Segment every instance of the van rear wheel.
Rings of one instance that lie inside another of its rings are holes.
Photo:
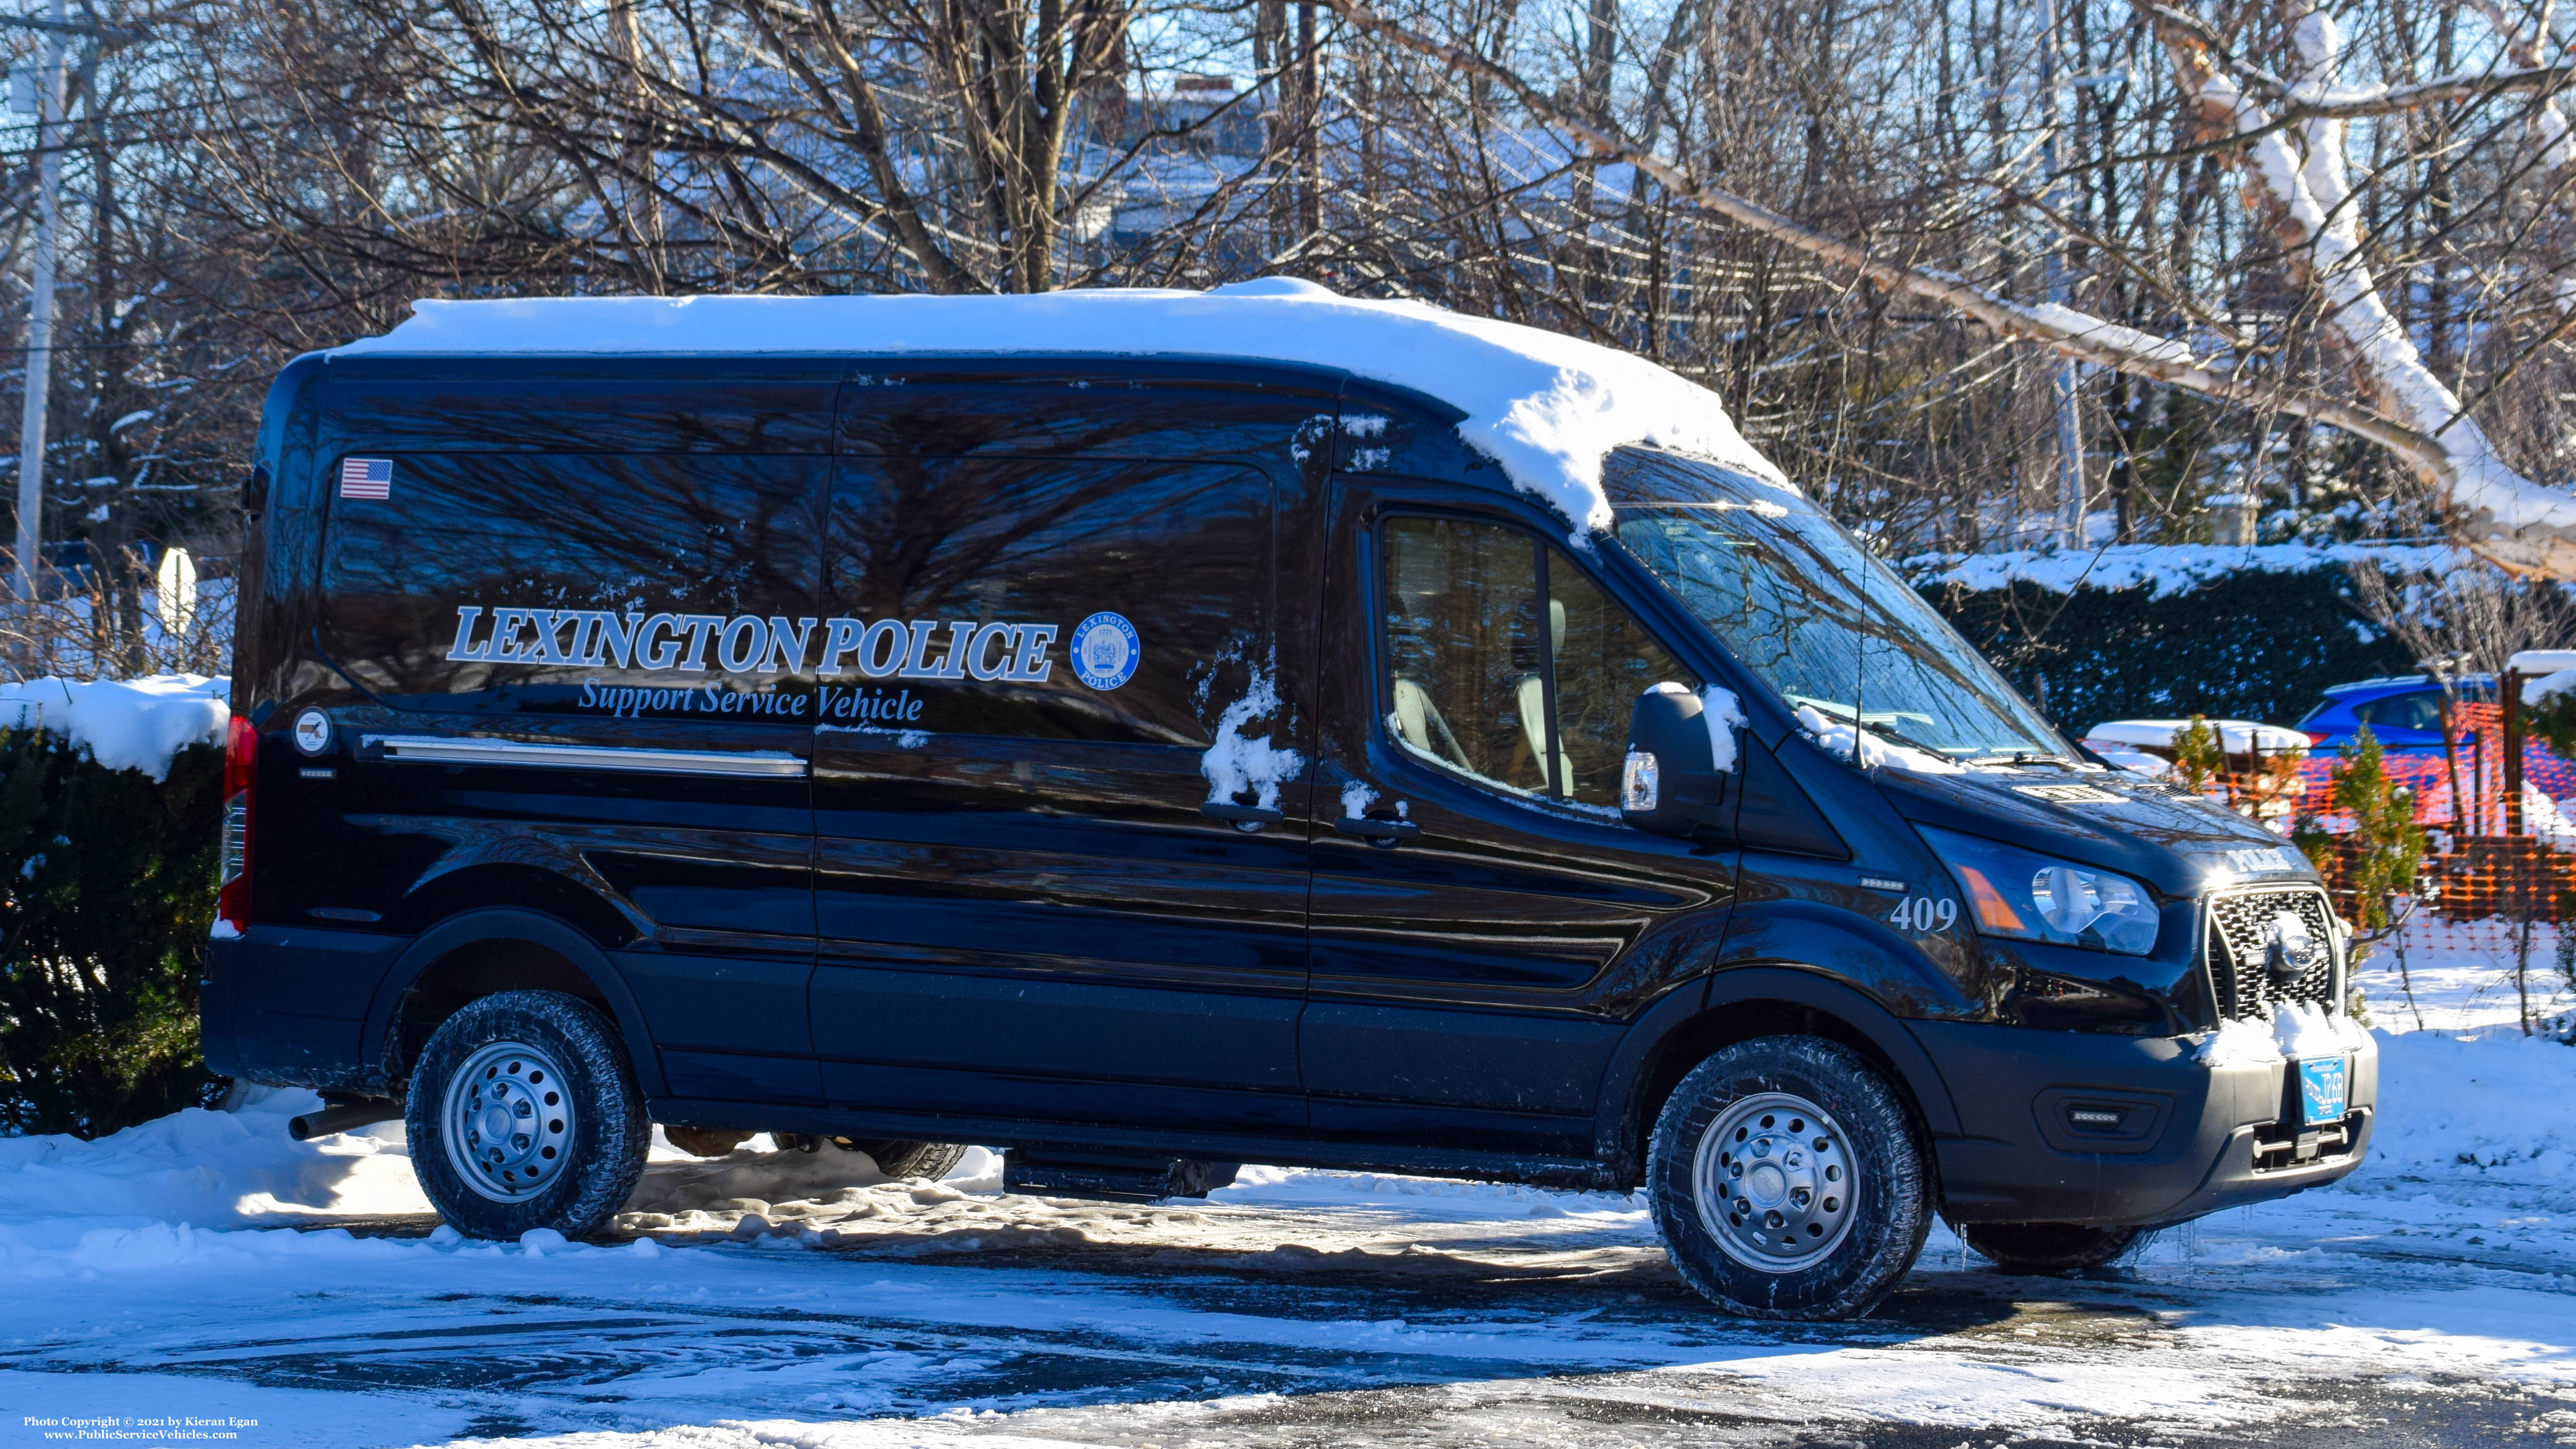
[[[1912,1266],[1928,1233],[1931,1215],[1922,1148],[1895,1090],[1867,1061],[1848,1048],[1819,1038],[1786,1035],[1743,1042],[1716,1052],[1682,1080],[1660,1113],[1649,1147],[1648,1179],[1653,1216],[1674,1265],[1693,1288],[1727,1311],[1764,1319],[1820,1320],[1856,1317],[1878,1304]]]
[[[651,1124],[624,1051],[605,1015],[584,1001],[556,992],[520,991],[479,998],[449,1017],[428,1039],[411,1077],[405,1118],[412,1161],[423,1191],[447,1223],[469,1237],[507,1240],[541,1227],[576,1236],[597,1230],[626,1202],[640,1178],[650,1143]]]
[[[2067,1223],[1964,1224],[1959,1231],[1967,1245],[2006,1272],[2036,1274],[2078,1271],[2102,1267],[2126,1252],[2141,1234],[2135,1227],[2101,1227]]]

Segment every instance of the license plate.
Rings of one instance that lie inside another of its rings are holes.
[[[2349,1058],[2339,1057],[2300,1061],[2298,1065],[2303,1109],[2303,1125],[2312,1126],[2341,1121],[2347,1115]]]

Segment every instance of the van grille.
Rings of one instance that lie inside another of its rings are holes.
[[[2270,1015],[2270,1008],[2285,1001],[2303,1002],[2331,1010],[2338,1004],[2337,981],[2340,963],[2333,920],[2326,895],[2311,885],[2228,893],[2210,900],[2205,961],[2218,1010],[2225,1019]],[[2266,970],[2265,946],[2273,919],[2285,911],[2297,915],[2314,938],[2330,943],[2323,962],[2293,980],[2277,980]]]

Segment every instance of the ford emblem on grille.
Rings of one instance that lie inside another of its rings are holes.
[[[2286,981],[2302,977],[2325,960],[2328,945],[2312,933],[2306,922],[2295,912],[2283,911],[2274,915],[2265,935],[2265,960],[2268,971],[2276,979]]]

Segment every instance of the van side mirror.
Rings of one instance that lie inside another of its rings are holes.
[[[1683,685],[1667,682],[1652,686],[1635,704],[1623,772],[1621,798],[1623,819],[1631,826],[1657,834],[1685,838],[1724,826],[1720,807],[1726,804],[1729,775],[1716,768],[1715,745],[1701,699]]]

